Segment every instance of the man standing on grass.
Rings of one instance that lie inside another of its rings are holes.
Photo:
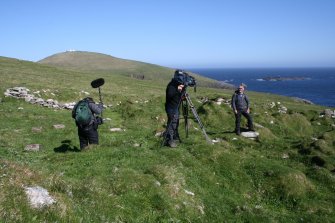
[[[92,98],[88,97],[77,103],[74,107],[72,111],[72,118],[74,118],[78,129],[78,133],[80,145],[81,150],[85,149],[89,144],[99,144],[99,139],[97,130],[99,125],[102,124],[102,118],[95,116],[101,114],[103,108],[103,104],[95,104]]]
[[[247,118],[248,124],[248,130],[250,131],[254,131],[253,123],[252,118],[250,114],[250,105],[248,97],[244,92],[245,88],[244,84],[240,84],[238,88],[232,96],[231,105],[235,115],[235,131],[237,135],[241,134],[240,128],[241,116],[242,115]]]
[[[173,148],[177,147],[176,141],[180,141],[179,136],[178,130],[179,122],[179,105],[181,104],[182,96],[182,92],[184,88],[184,75],[182,71],[178,70],[176,70],[174,76],[174,77],[169,83],[167,86],[166,91],[166,98],[165,109],[168,117],[167,128],[167,129],[164,141],[168,143],[166,145],[171,147]]]

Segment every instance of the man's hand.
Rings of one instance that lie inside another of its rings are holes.
[[[236,115],[238,113],[236,109],[235,108],[234,112]]]
[[[250,109],[248,107],[247,112],[248,113],[250,113]]]
[[[178,91],[181,92],[183,90],[184,86],[185,85],[178,85]]]

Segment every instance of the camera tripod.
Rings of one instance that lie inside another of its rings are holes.
[[[188,114],[188,107],[190,107],[192,112],[200,127],[208,143],[212,144],[212,142],[210,138],[209,138],[197,112],[196,109],[191,100],[188,93],[185,91],[182,97],[182,106],[183,115],[185,123],[185,128],[186,138],[188,138],[189,127]],[[183,99],[184,97],[185,99],[184,101]]]
[[[208,143],[212,144],[212,142],[210,138],[209,138],[197,112],[189,96],[189,95],[185,89],[183,92],[183,93],[180,100],[179,105],[182,104],[182,113],[184,118],[185,124],[185,128],[186,138],[188,138],[189,128],[188,113],[188,107],[190,107],[192,112],[200,127]],[[168,125],[164,134],[164,138],[162,144],[163,147],[166,143],[168,131],[171,126],[170,126],[173,123],[170,123],[170,124],[169,127]]]

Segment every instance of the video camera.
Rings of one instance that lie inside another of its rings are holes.
[[[185,87],[189,86],[192,87],[196,87],[196,81],[194,77],[189,75],[188,73],[181,70],[176,70],[174,75],[174,79],[179,83],[184,85]]]

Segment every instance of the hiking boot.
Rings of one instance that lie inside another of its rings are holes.
[[[179,138],[174,138],[173,141],[178,144],[182,143],[181,142],[180,138],[178,137]]]
[[[177,146],[176,142],[174,141],[176,140],[171,140],[168,142],[168,146],[172,148],[176,148]]]
[[[248,131],[255,131],[253,124],[248,124],[247,127],[248,127]]]
[[[89,150],[89,146],[86,146],[82,148],[81,147],[80,151],[85,151]]]

